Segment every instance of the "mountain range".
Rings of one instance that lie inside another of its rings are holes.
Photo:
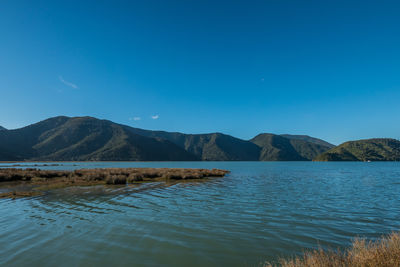
[[[98,119],[91,117],[74,117],[58,116],[22,128],[11,130],[1,129],[0,134],[0,161],[20,161],[24,160],[43,161],[47,160],[56,161],[198,161],[287,161],[310,160],[334,147],[334,145],[316,138],[300,135],[279,135],[267,133],[260,134],[250,140],[244,140],[221,133],[197,134],[187,134],[176,132],[154,131],[135,128],[105,120]]]
[[[359,140],[346,142],[336,147],[326,141],[305,135],[299,135],[262,133],[249,140],[244,140],[221,133],[198,134],[145,130],[91,117],[74,117],[58,116],[18,129],[8,130],[0,126],[0,161],[312,161],[400,161],[400,141],[387,138]]]

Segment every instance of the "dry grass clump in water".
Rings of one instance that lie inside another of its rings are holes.
[[[191,169],[169,168],[110,168],[106,169],[83,169],[74,171],[74,175],[89,180],[106,181],[107,184],[123,184],[142,181],[163,180],[173,179],[173,180],[196,179],[201,179],[209,177],[222,177],[229,172],[228,171],[216,169],[209,170],[207,169]]]
[[[35,190],[25,192],[17,191],[8,192],[0,194],[0,198],[13,198],[37,195],[42,193],[36,190],[45,190],[73,186],[108,185],[124,185],[128,183],[134,183],[152,181],[182,180],[199,179],[210,177],[222,177],[230,171],[214,169],[210,170],[206,169],[191,169],[169,168],[116,168],[94,169],[85,169],[70,171],[42,170],[30,168],[26,169],[17,169],[11,168],[9,169],[0,169],[0,182],[11,182],[14,184],[33,185]]]
[[[17,169],[10,168],[6,169],[0,169],[0,182],[22,181],[29,182],[50,181],[56,179],[66,179],[80,181],[106,181],[107,184],[123,184],[127,182],[143,181],[162,178],[163,179],[173,179],[177,180],[188,179],[200,179],[208,177],[221,177],[228,173],[228,171],[216,169],[209,170],[207,169],[191,169],[169,168],[115,168],[93,169],[83,169],[72,171],[43,170],[35,169]]]
[[[93,169],[83,169],[71,171],[43,170],[30,168],[26,169],[18,169],[10,168],[8,169],[0,169],[0,182],[12,182],[40,186],[35,188],[43,190],[71,186],[108,185],[123,185],[129,183],[133,183],[151,181],[180,180],[197,179],[201,179],[209,177],[221,177],[228,173],[228,171],[216,169],[209,170],[207,169],[191,169],[169,168],[115,168]],[[4,193],[1,197],[12,197],[16,194]],[[20,195],[23,196],[22,191]]]
[[[319,267],[323,266],[336,267],[385,267],[400,266],[400,233],[393,233],[380,239],[380,240],[373,242],[362,239],[357,239],[352,243],[351,247],[343,251],[324,251],[321,249],[306,252],[303,256],[288,260],[284,259],[279,260],[279,264],[273,264],[267,263],[265,267],[279,266],[286,267]]]

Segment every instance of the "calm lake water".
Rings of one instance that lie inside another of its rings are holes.
[[[51,191],[43,196],[16,200],[0,199],[0,265],[5,266],[236,266],[258,266],[266,260],[274,260],[278,256],[292,255],[319,246],[336,248],[349,245],[353,237],[361,236],[373,239],[392,231],[400,230],[400,162],[365,163],[347,162],[342,163],[328,162],[154,162],[150,163],[130,162],[92,162],[88,163],[64,163],[60,166],[47,166],[42,169],[69,169],[103,167],[167,167],[220,168],[232,171],[228,176],[205,181],[167,184],[163,183],[149,183],[137,186],[68,188]],[[11,166],[3,163],[0,167]]]

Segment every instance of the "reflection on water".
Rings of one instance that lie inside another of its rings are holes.
[[[306,248],[314,248],[319,245],[335,247],[348,245],[354,236],[365,236],[372,239],[400,228],[400,163],[337,163],[293,162],[173,162],[147,163],[129,162],[107,163],[91,162],[87,163],[63,163],[57,166],[41,166],[47,169],[68,169],[102,167],[190,167],[230,169],[231,173],[227,177],[213,179],[203,182],[169,183],[149,183],[138,185],[111,187],[102,186],[60,189],[51,191],[42,196],[25,199],[9,200],[0,200],[0,265],[15,266],[27,265],[48,266],[94,265],[98,266],[121,265],[219,266],[223,265],[238,266],[252,266],[279,256],[302,252]]]

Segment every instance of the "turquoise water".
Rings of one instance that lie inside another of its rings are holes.
[[[298,254],[307,249],[320,246],[337,248],[348,245],[354,236],[362,236],[373,239],[383,234],[400,229],[400,162],[367,163],[345,162],[167,162],[142,163],[138,162],[91,162],[87,163],[63,163],[59,166],[40,166],[44,169],[68,169],[102,167],[181,167],[229,169],[231,173],[225,177],[199,182],[171,183],[150,183],[137,186],[69,188],[50,191],[43,196],[14,200],[6,199],[0,200],[0,265],[7,266],[257,266],[266,260],[274,260],[278,256]],[[2,163],[0,167],[13,165]]]

